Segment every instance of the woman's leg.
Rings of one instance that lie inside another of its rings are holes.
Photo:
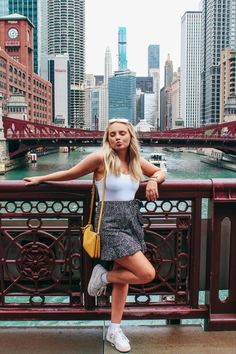
[[[143,284],[148,283],[154,279],[156,274],[155,269],[149,261],[141,251],[139,251],[133,255],[120,258],[116,259],[116,263],[120,265],[122,268],[113,270],[107,273],[107,278],[108,282],[112,283],[127,284]]]
[[[111,322],[113,323],[117,323],[117,324],[121,322],[122,317],[127,296],[128,290],[128,286],[130,286],[126,283],[113,283],[112,294],[112,301]],[[113,270],[111,271],[115,271],[115,270],[119,271],[123,269],[120,265],[115,262],[113,266]]]
[[[99,264],[96,265],[93,270],[88,286],[88,292],[90,296],[99,296],[105,291],[107,283],[130,284],[143,284],[151,282],[155,277],[155,269],[149,261],[144,255],[141,251],[139,251],[133,255],[120,258],[115,261],[122,268],[118,269],[115,269],[109,272]]]

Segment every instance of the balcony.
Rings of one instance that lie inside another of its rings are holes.
[[[170,323],[179,323],[186,319],[204,319],[204,330],[215,330],[219,331],[236,330],[236,309],[235,305],[236,291],[235,281],[236,273],[236,240],[235,236],[236,220],[235,216],[236,204],[236,179],[219,179],[217,180],[204,180],[166,181],[160,188],[160,198],[157,203],[145,201],[145,184],[141,185],[136,197],[143,202],[142,211],[147,247],[147,255],[157,271],[156,278],[152,283],[140,286],[130,286],[128,299],[124,314],[124,320],[164,320]],[[0,181],[0,257],[1,261],[0,286],[0,319],[9,321],[28,320],[67,320],[107,320],[110,316],[110,288],[105,296],[94,299],[87,294],[87,286],[94,262],[82,251],[80,228],[88,219],[91,182],[87,181],[55,182],[27,188],[22,181]]]

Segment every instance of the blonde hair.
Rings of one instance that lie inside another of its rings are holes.
[[[127,158],[129,165],[129,172],[134,179],[139,181],[143,179],[143,175],[141,167],[140,158],[141,158],[138,140],[133,126],[128,120],[124,119],[120,119],[116,118],[118,119],[113,119],[109,121],[104,133],[103,139],[104,161],[106,170],[108,174],[112,173],[118,176],[121,172],[121,167],[120,160],[115,150],[111,148],[108,140],[109,134],[109,128],[114,122],[125,124],[128,128],[130,136],[130,142],[127,153]]]

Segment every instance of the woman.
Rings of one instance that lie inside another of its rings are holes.
[[[62,171],[43,176],[30,177],[24,178],[28,186],[48,181],[62,181],[75,179],[90,173],[94,172],[98,193],[101,200],[103,178],[106,170],[105,199],[101,230],[101,260],[113,261],[113,269],[109,272],[99,264],[94,267],[88,286],[88,293],[92,296],[99,296],[105,290],[108,283],[113,284],[112,295],[111,323],[107,332],[106,339],[119,351],[126,352],[131,349],[129,341],[120,327],[128,290],[129,284],[145,284],[153,280],[156,276],[154,267],[144,255],[145,247],[143,229],[139,219],[139,204],[134,198],[144,174],[149,177],[146,188],[146,197],[148,201],[155,201],[158,197],[158,184],[164,181],[166,175],[159,168],[151,164],[140,156],[138,141],[133,126],[125,119],[110,119],[103,138],[103,149],[89,155],[75,166],[66,171]],[[99,214],[100,202],[97,213]]]

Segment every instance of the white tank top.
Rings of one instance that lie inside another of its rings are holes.
[[[104,200],[107,201],[128,201],[133,200],[137,191],[139,187],[139,182],[135,180],[128,174],[122,174],[122,173],[118,176],[111,174],[107,175],[106,179],[105,196]],[[102,197],[102,194],[103,178],[100,180],[95,182],[98,192],[100,201]]]

